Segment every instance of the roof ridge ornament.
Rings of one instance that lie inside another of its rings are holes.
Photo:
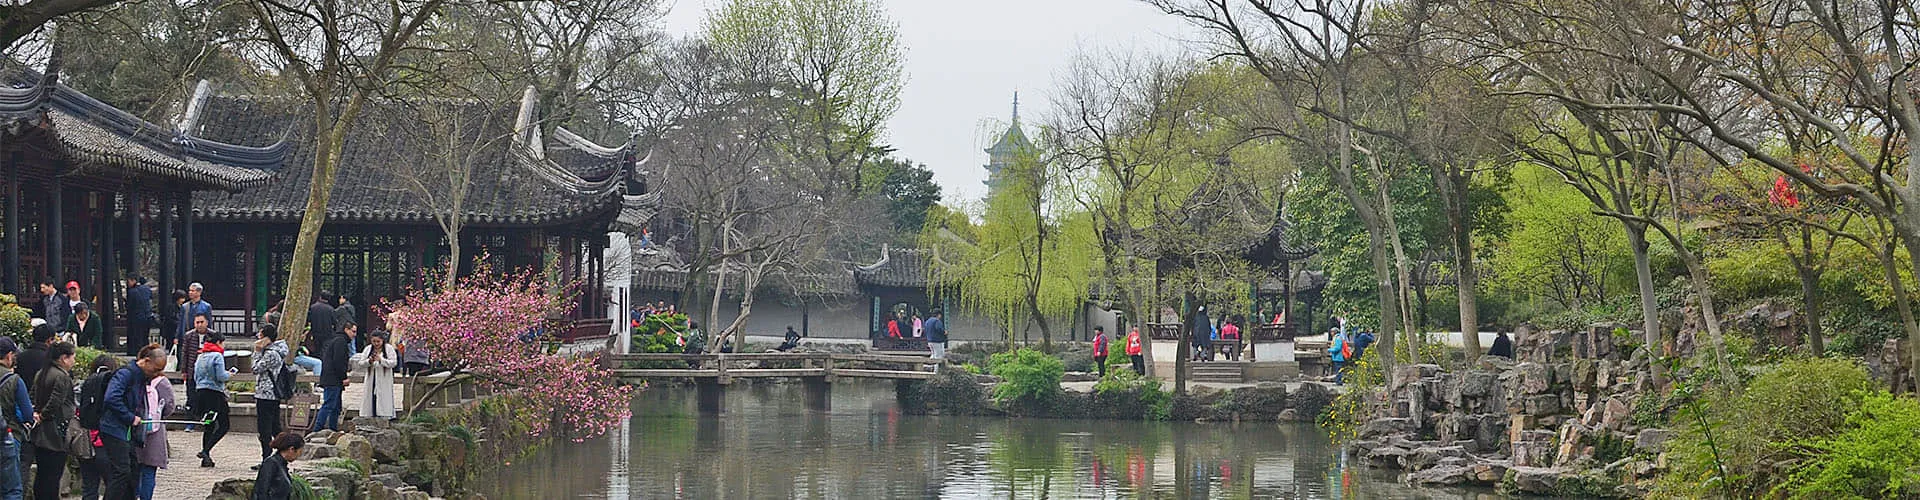
[[[196,132],[208,98],[211,92],[211,82],[205,78],[198,81],[181,119],[176,125],[176,133],[185,136],[193,136]]]
[[[522,146],[536,158],[542,159],[546,157],[543,143],[535,115],[538,105],[538,91],[534,86],[529,85],[524,88],[514,127],[515,137],[515,142]]]

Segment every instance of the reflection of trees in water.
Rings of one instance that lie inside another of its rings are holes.
[[[1391,472],[1339,466],[1339,454],[1320,430],[1309,425],[1267,423],[1215,424],[909,416],[895,413],[891,384],[843,383],[835,383],[834,414],[804,411],[799,385],[774,385],[729,393],[728,414],[715,418],[694,413],[692,391],[664,387],[641,394],[630,429],[628,478],[630,498],[1225,498],[1386,498],[1477,499],[1483,492],[1407,488]],[[610,441],[598,440],[582,443],[558,443],[499,475],[501,488],[487,492],[491,498],[567,498],[605,495],[613,482]]]

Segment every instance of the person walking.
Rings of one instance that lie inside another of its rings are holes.
[[[150,342],[150,331],[154,327],[153,290],[148,285],[144,277],[136,275],[126,278],[125,313],[127,322],[123,346],[128,356],[137,355],[139,349]]]
[[[177,369],[182,372],[187,372],[197,363],[205,339],[214,334],[210,329],[210,323],[211,319],[209,314],[200,314],[188,317],[188,324],[192,327],[177,339],[179,343],[174,349],[178,358]]]
[[[269,445],[273,451],[266,456],[260,464],[256,466],[257,472],[253,490],[250,500],[291,500],[293,496],[293,486],[289,469],[291,463],[299,458],[303,450],[305,440],[294,432],[284,432],[271,438]]]
[[[101,417],[99,434],[101,442],[96,458],[101,464],[105,477],[103,498],[110,500],[135,499],[138,482],[135,470],[135,449],[145,441],[146,434],[141,427],[148,413],[147,387],[151,379],[161,376],[167,362],[167,352],[158,344],[150,344],[139,352],[134,363],[116,371],[109,382],[104,397],[104,410]]]
[[[285,341],[280,340],[276,325],[268,324],[261,328],[252,347],[256,354],[253,358],[251,368],[256,377],[254,396],[256,403],[256,424],[263,458],[273,454],[272,439],[282,431],[281,404],[280,392],[290,392],[290,388],[279,387],[280,375],[287,365],[289,349]]]
[[[385,332],[374,332],[368,336],[368,343],[362,351],[354,355],[351,361],[356,370],[362,370],[363,380],[366,385],[360,408],[360,417],[392,420],[396,415],[394,379],[394,370],[398,362],[398,353],[389,342],[390,336]]]
[[[930,317],[924,324],[932,359],[944,359],[949,346],[949,341],[947,327],[942,309],[936,308],[931,311]]]
[[[62,480],[67,467],[69,434],[85,432],[77,423],[73,377],[70,372],[75,362],[74,345],[60,343],[49,347],[48,354],[52,364],[40,373],[33,384],[32,399],[33,406],[41,410],[42,422],[32,430],[31,441],[35,449],[34,499],[60,499]]]
[[[1227,359],[1236,361],[1239,359],[1241,343],[1241,331],[1239,327],[1236,323],[1241,320],[1235,318],[1226,320],[1219,330],[1221,340],[1225,342],[1226,355]]]
[[[35,414],[27,384],[13,369],[19,356],[19,347],[9,338],[0,337],[0,416],[0,423],[4,423],[6,427],[0,434],[0,500],[18,500],[24,497],[24,481],[25,463],[22,451],[30,453],[30,449],[26,449],[28,428],[34,423]]]
[[[175,406],[176,396],[170,378],[163,376],[155,376],[148,382],[146,418],[137,428],[144,434],[143,442],[136,447],[136,466],[138,471],[136,497],[141,500],[152,500],[157,484],[157,471],[167,467],[170,460],[170,445],[165,424],[160,423]],[[202,467],[211,467],[211,462],[203,458]],[[216,430],[210,425],[205,432],[210,433]]]
[[[103,324],[91,311],[92,307],[87,302],[80,302],[73,305],[74,313],[74,322],[69,325],[69,331],[76,335],[74,345],[99,348],[103,346],[104,328]]]
[[[1327,349],[1328,357],[1336,385],[1342,385],[1344,369],[1352,354],[1352,346],[1348,335],[1345,331],[1344,321],[1339,330],[1333,337]]]
[[[81,386],[76,404],[79,408],[78,431],[85,433],[83,444],[70,449],[78,463],[83,500],[99,500],[105,476],[105,463],[99,453],[101,444],[99,430],[101,417],[105,410],[104,398],[108,384],[121,367],[120,360],[114,356],[96,356],[88,369],[90,373]]]
[[[350,346],[351,340],[357,333],[357,326],[349,323],[341,334],[332,338],[322,352],[322,372],[319,385],[322,389],[322,405],[315,417],[314,430],[325,429],[338,431],[342,410],[342,400],[344,388],[349,385],[350,365],[352,354]]]
[[[1211,338],[1213,334],[1212,326],[1205,306],[1198,306],[1188,324],[1190,342],[1193,350],[1191,354],[1192,361],[1203,361],[1209,359],[1208,351],[1211,346]]]
[[[226,384],[236,369],[227,366],[222,342],[224,338],[217,332],[207,332],[194,365],[192,390],[189,394],[190,405],[197,420],[204,414],[211,413],[213,417],[202,433],[202,449],[197,455],[201,460],[200,467],[207,468],[216,466],[209,453],[230,430],[230,409]]]
[[[1143,357],[1143,349],[1141,336],[1137,326],[1133,326],[1130,330],[1126,339],[1125,352],[1130,358],[1133,370],[1139,375],[1145,375],[1145,365]]]
[[[164,314],[156,314],[159,336],[158,342],[166,351],[171,349],[181,329],[181,318],[177,312],[181,311],[187,300],[187,294],[185,290],[175,289],[169,295],[170,301],[168,306],[156,306],[160,307],[167,307]],[[144,348],[144,344],[136,347],[128,347],[135,352],[133,356],[137,358],[139,349]]]
[[[1108,348],[1109,346],[1108,336],[1103,326],[1095,326],[1093,331],[1092,346],[1092,357],[1094,364],[1098,370],[1099,378],[1104,379],[1107,373]]]
[[[182,338],[194,324],[194,318],[198,316],[211,316],[212,310],[210,304],[201,298],[204,291],[202,284],[195,282],[188,285],[186,292],[186,300],[181,306],[179,316],[179,331],[175,332],[171,338],[175,343],[174,348],[179,349],[196,346],[197,342],[183,342]],[[192,356],[182,357],[181,367],[185,366],[193,360]]]

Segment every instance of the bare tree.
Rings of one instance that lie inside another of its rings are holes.
[[[7,48],[38,30],[49,22],[64,16],[117,3],[122,0],[30,0],[23,3],[11,3],[0,7],[0,48]]]
[[[415,38],[453,0],[389,0],[375,4],[313,0],[287,3],[263,0],[247,2],[255,20],[255,31],[248,44],[255,58],[294,82],[308,100],[315,121],[311,147],[315,150],[308,196],[293,252],[285,298],[290,305],[310,302],[317,245],[345,141],[367,101],[387,89],[405,73],[396,71],[396,62],[419,47]],[[297,345],[304,338],[305,307],[288,307],[282,324],[295,325],[287,334],[288,343]]]

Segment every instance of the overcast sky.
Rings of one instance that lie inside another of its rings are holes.
[[[992,141],[982,125],[989,119],[1005,122],[1011,113],[1014,91],[1019,91],[1022,117],[1033,118],[1045,114],[1055,77],[1080,50],[1127,50],[1171,54],[1193,33],[1181,22],[1131,0],[885,0],[888,10],[899,24],[900,38],[906,47],[906,82],[899,111],[890,121],[887,141],[897,148],[901,156],[931,167],[948,203],[983,197],[986,156],[982,149]],[[707,10],[724,5],[724,0],[670,0],[674,8],[663,20],[669,33],[696,34]]]

